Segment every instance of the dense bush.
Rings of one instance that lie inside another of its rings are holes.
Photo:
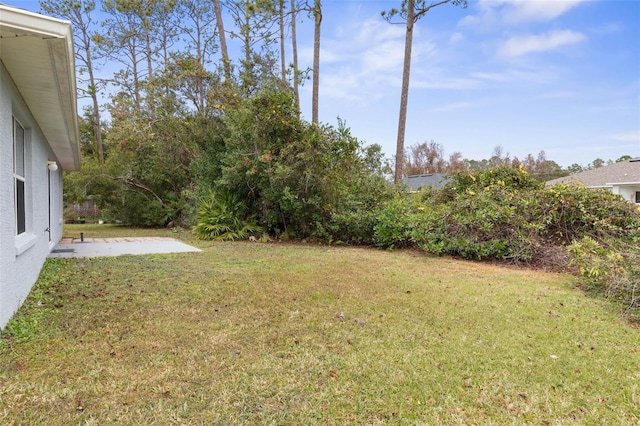
[[[380,146],[363,147],[341,122],[337,128],[326,125],[311,125],[300,120],[292,94],[281,90],[266,87],[254,96],[241,100],[234,109],[227,111],[221,122],[224,126],[222,150],[205,150],[203,160],[198,161],[198,175],[206,180],[197,182],[199,186],[217,191],[228,191],[247,203],[247,208],[255,214],[257,223],[271,235],[301,238],[311,238],[324,241],[368,244],[372,243],[374,217],[372,213],[380,202],[391,195],[391,188],[384,178]]]
[[[413,246],[437,255],[453,255],[468,259],[490,259],[568,271],[575,271],[584,276],[589,289],[621,300],[631,307],[640,308],[640,248],[640,214],[637,208],[609,191],[589,189],[578,185],[561,185],[544,187],[521,170],[502,167],[477,173],[456,175],[443,190],[426,190],[419,194],[398,193],[396,197],[382,204],[378,210],[374,233],[374,243],[385,248]]]
[[[248,215],[245,203],[240,200],[236,197],[228,193],[221,192],[216,194],[212,193],[206,198],[201,200],[197,216],[197,222],[193,231],[198,238],[205,240],[214,240],[225,241],[245,239],[251,236],[260,236],[263,232],[262,228],[256,224],[254,216]]]
[[[618,300],[630,311],[634,312],[637,317],[640,312],[640,265],[640,251],[636,245],[613,245],[603,246],[590,237],[575,241],[567,247],[572,257],[572,264],[578,268],[580,275],[584,278],[586,289],[600,295]]]
[[[376,244],[388,247],[413,245],[438,255],[449,254],[471,259],[508,259],[518,262],[533,262],[539,254],[539,243],[535,237],[538,224],[529,221],[526,213],[532,202],[532,192],[542,186],[522,170],[503,167],[476,174],[459,174],[441,191],[428,190],[423,192],[419,201],[412,195],[400,196],[382,207],[376,229]]]
[[[426,190],[418,195],[402,193],[380,206],[377,214],[374,242],[381,247],[415,246],[437,255],[447,254],[470,259],[491,259],[533,265],[565,271],[574,271],[584,278],[584,288],[607,297],[615,298],[637,312],[640,308],[640,215],[637,207],[606,190],[595,190],[576,185],[543,186],[518,169],[497,168],[473,175],[467,174],[456,175],[442,191]]]
[[[536,192],[536,202],[530,211],[544,226],[544,236],[550,243],[569,244],[586,236],[590,237],[601,244],[610,244],[619,241],[630,241],[640,239],[640,218],[637,208],[606,189],[590,189],[577,185],[555,185]]]
[[[414,243],[412,235],[415,231],[419,216],[426,220],[426,214],[435,214],[435,208],[430,208],[427,213],[425,205],[421,205],[414,194],[406,194],[399,191],[393,198],[388,200],[381,205],[377,211],[376,220],[374,227],[374,243],[379,246],[389,248],[398,248],[410,246]],[[435,254],[439,251],[433,251]]]
[[[527,260],[535,258],[536,252],[520,253],[523,245],[531,244],[532,239],[537,240],[536,246],[543,247],[571,244],[575,240],[588,236],[603,244],[618,241],[640,240],[640,217],[636,208],[609,191],[588,189],[577,185],[561,185],[545,187],[527,176],[527,172],[502,167],[473,175],[466,174],[457,176],[441,191],[424,191],[419,201],[412,195],[400,195],[392,201],[382,205],[376,230],[376,243],[382,246],[395,246],[407,244],[425,245],[431,251],[459,255],[470,258],[503,257]]]

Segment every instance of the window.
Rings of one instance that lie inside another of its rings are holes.
[[[17,236],[26,232],[26,211],[25,188],[25,177],[26,173],[25,168],[25,130],[14,117],[13,122],[14,156],[14,170],[15,196],[16,231]]]
[[[640,191],[636,191],[635,194],[635,203],[640,203]]]

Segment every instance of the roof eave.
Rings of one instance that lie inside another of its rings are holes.
[[[71,171],[80,169],[80,142],[77,115],[77,98],[73,38],[70,23],[19,9],[0,5],[0,32],[16,34],[15,37],[0,39],[0,56],[28,107],[44,134],[62,168]],[[52,96],[46,100],[36,88],[45,86]],[[37,66],[32,66],[28,61],[39,57]],[[29,58],[25,58],[24,51],[30,51],[33,55]]]
[[[633,182],[621,182],[607,183],[608,186],[640,186],[640,181],[635,182],[631,181]]]

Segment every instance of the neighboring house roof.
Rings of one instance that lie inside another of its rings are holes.
[[[640,184],[640,157],[632,159],[589,170],[569,176],[551,180],[545,183],[548,185],[577,183],[581,183],[585,186],[590,188],[618,186],[628,184]]]
[[[0,59],[8,71],[34,117],[48,141],[61,166],[66,170],[77,170],[80,166],[79,129],[78,131],[75,69],[73,40],[70,22],[60,20],[0,4]]]
[[[431,187],[435,189],[439,189],[445,186],[449,182],[450,178],[442,174],[436,173],[431,174],[424,174],[408,176],[403,179],[403,183],[407,184],[411,190],[418,190],[422,187]]]

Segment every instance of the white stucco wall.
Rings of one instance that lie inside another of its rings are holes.
[[[62,236],[63,212],[62,189],[62,171],[51,172],[51,197],[52,201],[51,242],[47,230],[49,226],[49,193],[47,161],[56,159],[37,124],[34,120],[4,66],[0,61],[0,329],[4,327],[26,298],[36,280],[49,252]],[[26,153],[26,233],[16,238],[15,209],[13,171],[13,151],[12,116],[16,117],[25,129],[27,142]]]
[[[640,191],[640,185],[624,185],[626,186],[618,185],[614,185],[612,188],[612,193],[620,195],[624,199],[632,203],[635,203],[635,195],[637,191]]]

